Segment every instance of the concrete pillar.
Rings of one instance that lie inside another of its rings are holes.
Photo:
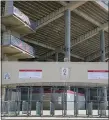
[[[70,33],[71,19],[71,12],[68,8],[65,12],[65,55],[64,62],[69,62],[70,60],[70,45],[71,47],[70,40]],[[65,102],[65,107],[67,107],[64,109],[64,115],[65,115],[67,111],[66,112],[66,108],[68,109],[67,106],[68,106],[68,102]],[[67,86],[67,90],[70,90],[70,86]],[[66,95],[66,99],[67,101],[67,97]]]
[[[104,30],[101,30],[100,33],[100,56],[101,62],[105,62],[105,41]]]
[[[56,53],[55,55],[56,59],[55,57],[57,63],[58,61],[58,53]]]
[[[71,12],[68,8],[65,12],[65,58],[69,59],[67,60],[70,61],[70,32],[71,20],[70,21],[71,17]]]
[[[100,56],[101,62],[105,62],[105,41],[104,30],[101,30],[100,33]],[[102,96],[101,96],[103,101],[106,102],[107,102],[107,89],[104,85],[104,87],[102,87]],[[105,106],[104,106],[105,108],[107,107]]]
[[[13,14],[13,1],[12,0],[10,1],[6,1],[5,4],[5,9],[4,14],[5,16]]]

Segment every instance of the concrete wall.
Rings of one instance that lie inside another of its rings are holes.
[[[89,80],[88,77],[88,70],[108,70],[108,63],[106,62],[99,63],[97,62],[90,63],[82,62],[84,63],[74,62],[70,63],[60,62],[62,63],[54,62],[50,63],[46,62],[3,62],[2,65],[2,85],[17,84],[21,85],[27,83],[25,84],[37,85],[35,86],[42,85],[65,85],[65,82],[68,85],[87,85],[91,86],[92,85],[96,86],[96,84],[101,85],[107,85],[108,83],[108,78],[107,80],[103,79],[97,79]],[[29,69],[42,70],[42,78],[34,78],[20,79],[19,76],[19,70],[21,69]],[[65,67],[69,68],[69,78],[67,79],[63,79],[61,76],[61,71],[63,67]],[[6,80],[5,78],[4,80],[4,75],[7,73],[11,74],[10,75],[10,79]]]

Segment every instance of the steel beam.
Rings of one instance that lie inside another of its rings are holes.
[[[104,29],[104,30],[108,28],[108,22],[106,23],[101,25],[101,27],[98,27],[90,31],[83,35],[78,37],[78,38],[71,41],[71,47],[76,46],[76,45],[85,41],[89,39],[98,34],[100,30]],[[61,46],[57,48],[55,48],[55,51],[49,52],[45,55],[41,56],[44,57],[48,57],[52,55],[56,52],[58,52],[65,53],[64,49],[64,45]],[[76,56],[71,54],[72,57],[78,58],[77,54]],[[79,57],[79,59],[80,59],[80,58]]]
[[[63,50],[60,51],[55,48],[52,47],[45,44],[40,43],[36,41],[26,39],[22,39],[26,42],[28,42],[33,44],[36,45],[49,49],[53,50],[53,51],[46,54],[42,56],[40,56],[40,59],[46,59],[50,56],[51,56],[57,52],[58,51],[61,53],[65,54],[65,51]],[[79,59],[84,60],[84,58],[74,54],[71,54],[72,57]]]
[[[50,56],[54,54],[56,54],[54,53],[58,51],[55,49],[55,51],[49,52],[46,54],[40,57],[42,59],[46,59]],[[71,54],[70,53],[71,57],[72,57],[82,60],[84,60],[84,58],[77,55]],[[65,54],[65,51],[64,50],[62,50],[58,52]]]
[[[23,41],[36,45],[40,46],[44,48],[50,49],[51,50],[55,50],[55,48],[54,48],[49,45],[49,46],[45,44],[43,44],[37,41],[31,39],[31,40],[24,38],[23,37]]]
[[[86,61],[92,61],[97,58],[100,57],[100,51],[97,51],[95,52],[86,58]],[[106,55],[109,51],[109,46],[105,47],[105,53]]]
[[[73,12],[80,16],[86,20],[87,20],[93,24],[98,26],[99,27],[103,26],[102,25],[102,24],[95,20],[93,18],[81,11],[76,9],[74,9]],[[63,1],[60,1],[58,2],[64,6],[68,6],[66,5],[69,4]],[[97,1],[95,1],[95,4],[97,2],[99,4],[101,3]],[[108,32],[108,29],[106,29],[104,30]],[[100,2],[103,4],[105,3]],[[71,2],[70,1],[70,3],[71,3]]]
[[[71,11],[77,8],[85,3],[87,1],[72,1],[74,2],[70,3],[66,6],[60,8],[54,12],[51,13],[45,17],[39,20],[38,21],[38,25],[37,23],[36,30],[37,30],[42,27],[55,20],[59,18],[64,15],[64,11],[68,9],[72,10]]]
[[[58,1],[61,5],[66,6],[69,4],[65,1]]]
[[[102,24],[95,20],[91,17],[90,17],[86,14],[85,13],[80,11],[80,10],[75,9],[75,10],[72,11],[74,12],[78,15],[85,19],[86,20],[87,20],[93,24],[99,27],[102,27]],[[108,32],[108,29],[106,29],[104,30]]]
[[[107,5],[101,1],[94,1],[96,5],[97,5],[103,9],[107,12],[108,12],[108,5]]]

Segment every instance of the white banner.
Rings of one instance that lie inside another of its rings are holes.
[[[42,77],[42,70],[19,70],[19,76],[20,80],[22,77],[23,79],[36,78],[41,79]]]
[[[107,80],[109,77],[109,71],[107,70],[89,70],[88,73],[88,79],[103,79]]]

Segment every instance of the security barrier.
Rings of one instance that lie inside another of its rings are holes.
[[[55,107],[53,102],[50,102],[50,115],[53,116],[54,116]]]
[[[92,115],[93,107],[92,109],[93,106],[91,101],[89,104],[88,102],[88,116],[91,116]]]
[[[75,94],[74,92],[74,96],[69,93],[67,96],[67,92],[69,91],[63,91],[66,92],[61,94],[62,90],[60,91],[58,90],[59,93],[56,93],[56,90],[50,93],[49,91],[45,93],[44,94],[44,89],[42,92],[43,87],[42,86],[41,92],[35,93],[35,91],[31,92],[32,87],[28,89],[27,87],[23,92],[22,88],[23,90],[22,86],[19,91],[19,94],[15,97],[14,98],[13,95],[13,91],[12,94],[8,91],[11,89],[7,89],[8,97],[10,94],[10,98],[9,99],[5,99],[5,101],[2,101],[1,108],[2,106],[2,112],[1,110],[2,116],[37,116],[35,117],[42,116],[40,117],[47,116],[69,116],[80,117],[78,116],[85,117],[108,117],[107,101],[100,101],[100,97],[103,97],[99,94],[95,94],[98,93],[96,89],[100,89],[99,88],[93,89],[89,89],[88,96],[87,100],[85,96],[84,100],[79,98],[77,93]],[[83,108],[83,105],[85,102],[85,106]],[[79,95],[83,96],[83,94],[81,94]],[[87,92],[84,93],[87,95]],[[16,98],[16,97],[19,97],[20,98]],[[17,89],[16,92],[18,92]],[[93,91],[93,96],[92,94]],[[62,98],[60,99],[57,98]],[[24,93],[24,97],[23,95]],[[79,90],[78,91],[79,93]],[[14,99],[15,98],[15,101]]]
[[[36,115],[41,116],[41,102],[37,101],[39,102],[36,102]]]

